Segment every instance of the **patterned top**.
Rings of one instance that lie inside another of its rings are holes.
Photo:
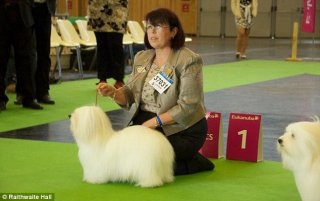
[[[150,71],[149,71],[144,83],[143,88],[143,90],[141,96],[141,108],[143,111],[147,111],[155,113],[158,113],[159,107],[160,109],[159,105],[156,104],[156,100],[154,94],[155,94],[155,90],[149,83],[150,80],[159,72],[161,68],[154,63],[151,66]]]
[[[236,17],[235,20],[235,21],[237,25],[247,29],[249,29],[251,28],[253,24],[252,17],[252,13],[251,6],[252,0],[240,0],[240,12],[241,16],[240,18]]]
[[[89,18],[88,23],[88,29],[98,32],[112,32],[125,33],[127,28],[128,12],[128,0],[89,0],[88,13]]]

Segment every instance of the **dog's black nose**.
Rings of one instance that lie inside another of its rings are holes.
[[[279,138],[278,141],[279,144],[282,144],[283,140]]]

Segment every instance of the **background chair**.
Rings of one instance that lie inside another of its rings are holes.
[[[128,47],[129,51],[130,62],[132,65],[134,57],[133,46],[133,40],[131,34],[127,32],[127,34],[126,32],[123,36],[123,44],[124,48],[127,47]]]
[[[77,32],[74,27],[69,20],[65,19],[58,19],[57,22],[59,30],[61,35],[62,41],[61,43],[62,47],[68,47],[72,49],[73,47],[76,51],[77,57],[77,61],[80,77],[83,78],[83,71],[81,55],[81,45],[91,47],[93,44],[89,42],[89,43],[81,39],[80,38]]]
[[[185,37],[185,42],[192,42],[192,38],[190,37]]]
[[[87,21],[85,20],[77,20],[75,21],[79,32],[80,38],[81,40],[79,41],[81,45],[92,47],[96,47],[97,44],[96,39],[94,32],[87,29]]]
[[[145,49],[144,38],[145,32],[141,25],[136,21],[128,21],[128,24],[127,22],[129,32],[132,38],[133,44],[132,43],[133,49],[133,54],[134,56],[137,52]]]
[[[75,21],[76,24],[79,32],[80,38],[84,43],[84,41],[86,42],[85,46],[94,48],[94,54],[92,59],[91,62],[89,69],[91,70],[95,67],[93,67],[96,60],[97,52],[97,48],[96,50],[97,43],[94,31],[88,30],[87,27],[87,20],[82,20],[80,19]],[[82,45],[84,45],[83,43]]]
[[[136,21],[128,21],[128,28],[130,32],[132,37],[133,43],[140,44],[144,44],[144,35],[145,33],[143,29],[140,24]]]
[[[51,34],[50,43],[50,47],[55,49],[56,59],[56,63],[54,68],[51,72],[51,77],[54,77],[54,73],[56,69],[57,67],[58,69],[58,79],[61,79],[62,74],[61,71],[62,70],[60,56],[61,52],[60,51],[61,47],[61,43],[62,41],[56,30],[55,26],[51,25]]]

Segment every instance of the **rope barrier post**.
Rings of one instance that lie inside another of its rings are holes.
[[[298,36],[298,22],[294,22],[293,26],[292,43],[292,48],[291,57],[286,59],[288,61],[301,61],[302,59],[297,58],[297,52]]]

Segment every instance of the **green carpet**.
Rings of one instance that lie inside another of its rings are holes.
[[[282,165],[278,162],[265,161],[257,163],[253,163],[236,161],[229,161],[224,159],[212,160],[216,165],[215,171],[200,173],[192,175],[176,177],[175,182],[159,188],[149,189],[144,189],[136,187],[130,184],[122,183],[95,185],[82,182],[82,170],[79,162],[77,158],[77,148],[75,144],[70,144],[24,140],[6,139],[0,139],[0,193],[54,193],[56,201],[103,201],[181,201],[264,201],[285,200],[296,201],[300,200],[298,193],[295,186],[292,174],[288,171],[282,168]]]
[[[0,113],[0,132],[18,129],[62,120],[67,119],[69,114],[76,108],[80,106],[87,105],[91,105],[95,104],[96,97],[95,84],[97,80],[95,79],[87,79],[85,80],[71,81],[63,82],[60,84],[50,85],[50,93],[56,102],[56,105],[42,105],[44,108],[44,110],[34,110],[23,108],[20,106],[14,105],[13,101],[15,100],[15,94],[9,94],[10,101],[8,102],[6,111]],[[119,109],[119,106],[114,103],[110,98],[98,96],[98,105],[108,111],[116,109]]]
[[[66,119],[68,115],[75,108],[83,105],[94,104],[96,95],[95,90],[95,85],[96,79],[88,79],[90,80],[70,81],[55,85],[51,85],[51,96],[56,100],[56,105],[52,106],[44,105],[44,110],[40,111],[36,111],[22,108],[13,104],[15,98],[15,94],[10,94],[10,101],[7,106],[7,110],[0,113],[0,132],[18,129]],[[249,60],[237,62],[204,66],[204,88],[205,92],[228,88],[236,86],[255,83],[275,79],[308,73],[309,74],[320,74],[320,62],[300,62],[272,61]],[[98,104],[106,111],[114,110],[120,108],[109,98],[99,97]]]
[[[207,66],[204,69],[204,88],[205,92],[213,91],[232,87],[260,82],[303,74],[313,74],[320,75],[320,62],[299,62],[277,61],[253,60],[248,60],[244,61],[219,64]]]

